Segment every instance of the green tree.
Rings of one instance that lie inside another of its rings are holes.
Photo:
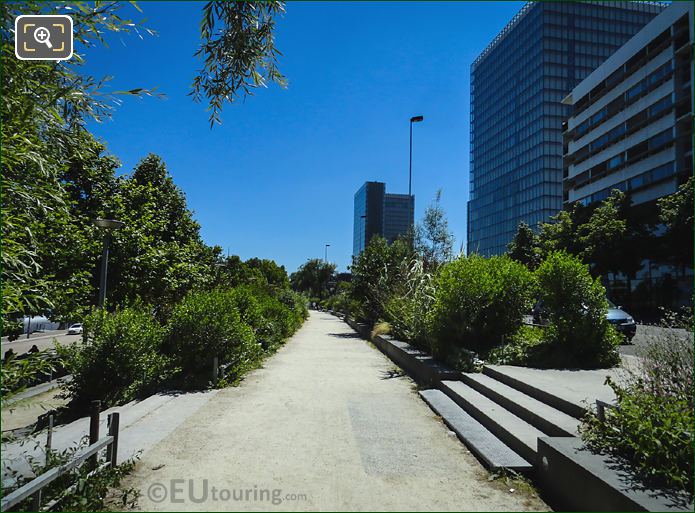
[[[185,295],[189,290],[211,286],[215,279],[216,268],[222,248],[205,246],[200,236],[200,227],[193,217],[193,212],[187,207],[185,195],[175,184],[164,163],[158,156],[150,154],[138,164],[131,175],[120,180],[114,215],[125,223],[124,228],[114,231],[107,288],[111,305],[128,304],[139,298],[159,309],[173,304]]]
[[[81,318],[88,313],[96,298],[98,286],[98,265],[101,249],[101,235],[93,224],[95,218],[103,217],[113,204],[119,184],[114,172],[120,164],[114,157],[106,154],[105,147],[86,131],[80,131],[71,141],[68,163],[58,177],[64,192],[65,210],[59,209],[49,213],[44,221],[36,223],[35,234],[43,243],[39,254],[43,277],[47,277],[49,298],[52,302],[51,315],[54,319],[66,321]]]
[[[275,19],[284,12],[284,2],[273,0],[261,2],[246,2],[212,1],[205,4],[201,26],[201,44],[195,55],[201,58],[204,63],[194,80],[191,94],[196,102],[205,98],[208,104],[211,125],[221,124],[221,110],[225,102],[233,102],[238,98],[253,94],[254,88],[265,87],[269,81],[283,86],[287,83],[277,67],[277,58],[281,53],[276,49],[274,39]]]
[[[566,251],[573,254],[577,254],[581,253],[582,249],[579,244],[577,234],[577,213],[582,207],[576,203],[571,206],[569,210],[563,210],[551,217],[549,222],[545,223],[540,223],[539,228],[538,240],[543,258],[552,251]]]
[[[109,115],[114,98],[105,86],[105,82],[79,72],[85,58],[77,52],[70,62],[23,61],[15,58],[13,28],[15,18],[20,14],[68,13],[72,16],[77,48],[90,47],[102,41],[105,34],[110,32],[129,33],[138,31],[139,25],[120,13],[124,5],[118,2],[70,5],[38,2],[5,2],[0,4],[2,59],[1,139],[2,143],[2,253],[3,319],[23,313],[37,313],[55,306],[50,297],[48,278],[42,267],[42,253],[47,246],[37,234],[42,231],[42,224],[65,224],[69,211],[62,180],[67,165],[82,160],[74,142],[84,137],[86,121],[103,119]],[[146,89],[128,91],[137,95],[152,94]]]
[[[289,287],[290,281],[284,266],[279,266],[275,261],[267,259],[251,258],[245,262],[246,267],[259,275],[268,286],[284,289]]]
[[[440,203],[441,197],[441,190],[437,192],[434,202],[426,209],[421,225],[417,226],[415,234],[415,245],[424,262],[426,269],[433,269],[450,260],[453,255],[453,246],[454,240],[453,235],[448,228],[448,222],[445,212]]]
[[[670,254],[670,260],[677,265],[693,268],[693,251],[695,243],[693,232],[694,220],[693,214],[694,210],[693,198],[695,182],[691,176],[684,184],[680,185],[675,193],[658,200],[659,219],[666,227],[664,238]]]
[[[526,222],[520,222],[516,233],[514,237],[507,247],[507,255],[511,258],[523,264],[529,269],[534,270],[540,262],[540,252],[538,236],[533,231]]]
[[[579,244],[582,249],[579,255],[585,263],[589,263],[595,275],[605,276],[609,272],[617,273],[624,269],[626,255],[622,254],[626,245],[628,233],[625,211],[628,207],[625,194],[616,189],[611,192],[609,197],[595,207],[587,222],[577,226],[577,233]]]
[[[310,259],[299,267],[298,270],[290,275],[290,281],[294,290],[307,294],[314,298],[325,299],[328,295],[328,284],[334,277],[336,268],[335,264],[325,262],[321,259]]]

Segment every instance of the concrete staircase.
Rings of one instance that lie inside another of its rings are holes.
[[[484,373],[464,373],[460,381],[444,380],[438,383],[438,389],[425,390],[419,393],[429,405],[487,467],[494,470],[503,468],[523,472],[530,472],[537,459],[538,438],[550,436],[576,436],[583,408],[567,408],[559,409],[554,405],[563,404],[563,399],[553,396],[552,391],[529,388],[515,380],[507,379],[506,374],[498,369],[486,367]],[[568,410],[576,415],[567,414]]]

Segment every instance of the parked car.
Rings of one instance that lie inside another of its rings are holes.
[[[69,335],[78,334],[82,334],[83,332],[83,327],[82,323],[76,323],[69,326],[67,334]]]
[[[621,306],[617,306],[608,299],[609,308],[607,314],[607,319],[615,328],[618,332],[625,336],[629,343],[636,334],[636,324],[633,317],[623,310]]]
[[[613,325],[616,330],[626,338],[629,343],[636,334],[636,324],[632,316],[628,313],[608,299],[607,300],[609,306],[606,317],[609,322]],[[544,315],[542,302],[538,301],[532,311],[533,323],[541,325],[547,324],[547,320]]]

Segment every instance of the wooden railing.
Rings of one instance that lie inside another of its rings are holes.
[[[42,509],[41,505],[43,489],[61,476],[83,464],[86,460],[90,460],[95,468],[87,475],[90,477],[109,467],[114,468],[117,464],[119,429],[119,412],[113,412],[108,417],[108,436],[99,439],[99,429],[100,401],[93,401],[92,406],[92,412],[90,416],[90,428],[89,435],[90,445],[78,451],[66,462],[45,472],[2,498],[0,511],[5,512],[31,497],[32,501],[31,511],[49,511],[69,493],[76,489],[76,485],[71,486],[61,494],[58,498],[51,501]],[[97,467],[97,454],[103,449],[107,450],[107,462]],[[50,450],[50,429],[49,432],[49,441],[47,445]]]

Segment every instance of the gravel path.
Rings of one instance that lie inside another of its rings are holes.
[[[356,334],[343,322],[328,314],[313,312],[303,327],[264,367],[250,374],[239,387],[224,389],[146,454],[126,484],[142,490],[138,508],[157,511],[390,510],[423,510],[512,511],[548,509],[542,501],[526,493],[512,492],[497,482],[488,481],[488,473],[419,398],[412,380],[393,374],[394,367],[386,357]]]

